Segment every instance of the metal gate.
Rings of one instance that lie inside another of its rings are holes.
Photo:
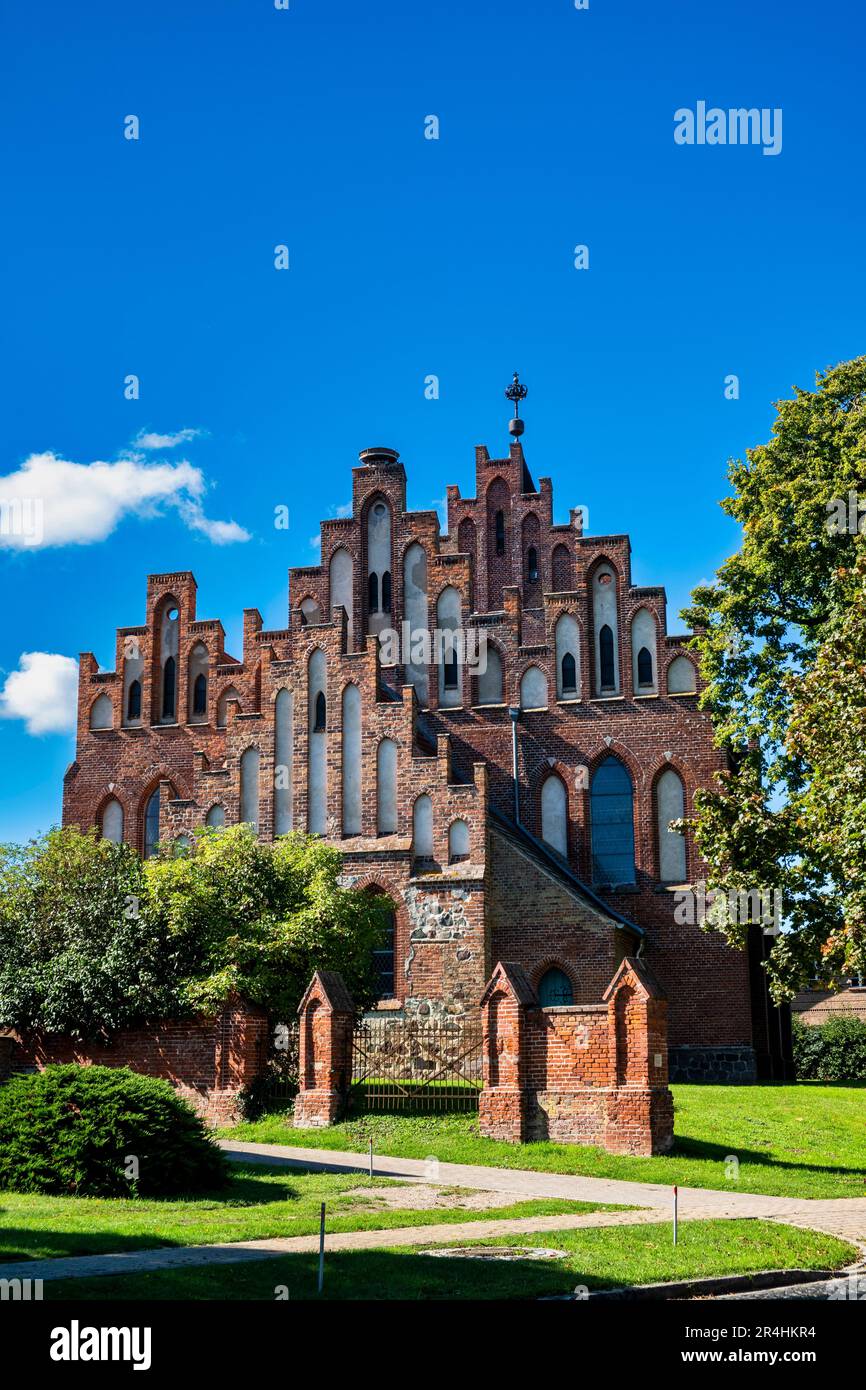
[[[482,1083],[482,1035],[480,1019],[422,1019],[383,1016],[364,1019],[353,1032],[351,1106],[377,1111],[394,1110],[442,1111],[449,1110],[476,1110]]]

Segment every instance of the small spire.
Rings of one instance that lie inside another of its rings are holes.
[[[505,397],[514,402],[514,416],[509,422],[509,433],[518,439],[524,430],[524,423],[519,416],[519,403],[525,399],[528,393],[528,388],[519,382],[519,374],[515,371],[512,384],[505,389]]]

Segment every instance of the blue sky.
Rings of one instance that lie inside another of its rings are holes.
[[[50,454],[79,468],[54,474],[53,546],[0,546],[4,606],[0,640],[0,839],[22,839],[59,821],[62,773],[75,752],[69,733],[29,731],[26,702],[44,700],[58,669],[35,660],[21,677],[22,653],[75,657],[83,649],[112,665],[115,627],[142,621],[147,572],[191,568],[199,581],[199,616],[221,618],[238,655],[242,608],[258,605],[268,626],[285,623],[287,567],[314,561],[318,521],[346,504],[359,448],[382,443],[399,449],[410,475],[410,506],[429,507],[451,480],[472,493],[475,443],[506,452],[508,407],[501,394],[516,367],[529,385],[524,446],[533,474],[553,476],[558,519],[586,504],[592,533],[630,531],[635,581],[667,585],[671,626],[690,589],[737,547],[736,529],[719,512],[727,460],[767,437],[774,400],[814,381],[814,371],[864,351],[866,193],[862,58],[866,21],[856,0],[731,0],[724,5],[595,0],[582,12],[569,0],[445,0],[426,6],[395,0],[292,0],[286,12],[266,0],[48,4],[7,10],[2,101],[5,142],[1,501],[29,457]],[[675,145],[674,111],[697,104],[782,109],[783,150]],[[198,431],[173,447],[146,448],[140,437]],[[130,456],[125,478],[82,467]],[[589,245],[590,270],[574,270],[575,245]],[[289,246],[290,270],[274,270],[275,245]],[[290,530],[274,530],[276,505],[290,507]],[[127,374],[140,377],[140,399],[123,398]],[[138,115],[140,139],[124,139],[124,117]],[[726,375],[740,377],[740,399],[724,399]],[[440,399],[424,399],[428,374],[440,378]],[[426,116],[439,117],[439,140],[424,139]]]

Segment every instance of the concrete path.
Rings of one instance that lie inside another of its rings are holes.
[[[603,1203],[628,1204],[649,1209],[651,1220],[671,1219],[672,1189],[666,1185],[580,1176],[400,1158],[374,1156],[374,1173],[379,1176],[509,1192],[522,1199],[549,1197]],[[682,1220],[748,1217],[777,1220],[834,1234],[866,1246],[866,1198],[810,1199],[768,1196],[735,1191],[679,1187],[679,1215]],[[323,1171],[369,1171],[369,1155],[364,1154],[225,1140],[220,1143],[230,1160],[281,1164]]]
[[[327,1235],[327,1251],[370,1249],[473,1241],[496,1236],[526,1236],[552,1231],[590,1227],[642,1224],[671,1219],[672,1189],[666,1185],[421,1160],[374,1156],[374,1175],[398,1180],[482,1189],[511,1194],[515,1199],[552,1198],[604,1204],[627,1204],[639,1210],[612,1212],[599,1211],[519,1219],[494,1219]],[[0,1263],[0,1278],[61,1279],[125,1274],[203,1265],[221,1265],[318,1250],[317,1235],[84,1256]],[[839,1235],[857,1244],[866,1253],[866,1198],[808,1200],[718,1190],[679,1188],[680,1220],[750,1218],[768,1219]],[[220,1141],[230,1160],[330,1172],[369,1172],[369,1155],[298,1147]]]
[[[221,1244],[169,1248],[107,1254],[0,1263],[0,1278],[69,1279],[110,1275],[115,1276],[183,1267],[231,1263],[318,1251],[319,1235],[313,1235]],[[402,1246],[435,1245],[457,1241],[470,1245],[480,1239],[501,1236],[522,1236],[575,1228],[648,1223],[658,1218],[653,1212],[635,1211],[631,1212],[603,1212],[516,1219],[499,1219],[409,1227],[385,1230],[368,1230],[326,1235],[326,1252],[390,1248]]]

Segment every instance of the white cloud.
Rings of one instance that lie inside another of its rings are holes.
[[[321,535],[310,536],[309,543],[312,549],[321,549]]]
[[[190,529],[205,535],[216,545],[250,540],[250,534],[234,522],[213,521],[205,516],[201,500],[207,487],[202,472],[183,459],[175,463],[148,464],[139,457],[124,457],[113,463],[97,461],[85,465],[61,459],[50,453],[30,455],[16,472],[0,477],[0,548],[23,549],[89,544],[106,539],[127,515],[148,519],[161,514],[163,507],[174,507]]]
[[[28,733],[36,735],[51,733],[67,733],[75,730],[77,714],[78,663],[74,658],[52,653],[38,652],[25,652],[20,657],[19,668],[8,675],[0,691],[0,718],[24,720]]]
[[[133,449],[152,450],[170,449],[199,436],[203,431],[193,428],[186,428],[172,434],[162,434],[154,432],[141,431],[133,442]]]

